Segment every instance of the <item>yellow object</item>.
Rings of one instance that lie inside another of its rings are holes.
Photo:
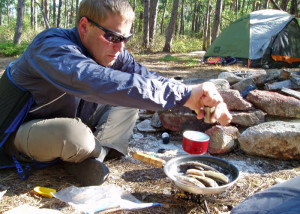
[[[51,198],[54,196],[50,193],[56,193],[56,190],[55,189],[43,187],[38,186],[34,188],[34,192],[40,195],[46,197]]]

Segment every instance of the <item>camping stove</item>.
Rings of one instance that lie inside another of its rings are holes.
[[[181,199],[190,201],[198,204],[202,204],[205,199],[205,196],[200,194],[195,194],[184,191],[179,189],[174,185],[172,185],[172,188],[171,193],[176,196],[176,197]]]

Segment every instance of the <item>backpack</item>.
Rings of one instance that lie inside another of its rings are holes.
[[[30,108],[34,102],[33,98],[30,92],[21,87],[14,83],[11,76],[10,71],[10,67],[12,64],[11,62],[4,73],[0,79],[0,143],[0,169],[7,168],[16,167],[20,179],[26,179],[29,175],[31,170],[31,166],[34,166],[38,168],[42,168],[56,163],[60,160],[55,160],[50,162],[44,163],[36,161],[33,161],[29,163],[20,163],[15,157],[11,157],[5,153],[3,145],[8,138],[12,133],[16,131],[23,122],[27,115]]]

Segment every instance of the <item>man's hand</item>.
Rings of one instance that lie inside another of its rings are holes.
[[[225,125],[230,123],[232,119],[232,117],[227,108],[227,106],[223,101],[223,99],[217,90],[214,84],[210,82],[206,82],[201,84],[192,86],[192,91],[190,96],[184,106],[185,106],[197,112],[197,118],[201,120],[204,116],[204,106],[213,107],[215,107],[215,110],[211,117],[211,122],[218,122],[222,125]]]

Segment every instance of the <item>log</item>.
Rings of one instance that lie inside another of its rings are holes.
[[[296,89],[300,89],[300,85],[295,84],[293,81],[289,80],[285,80],[285,81],[276,82],[271,84],[265,84],[265,89],[268,90],[281,90],[283,88]]]
[[[298,91],[297,91],[283,87],[281,90],[281,92],[287,95],[294,97],[298,99],[300,99],[300,92]]]

